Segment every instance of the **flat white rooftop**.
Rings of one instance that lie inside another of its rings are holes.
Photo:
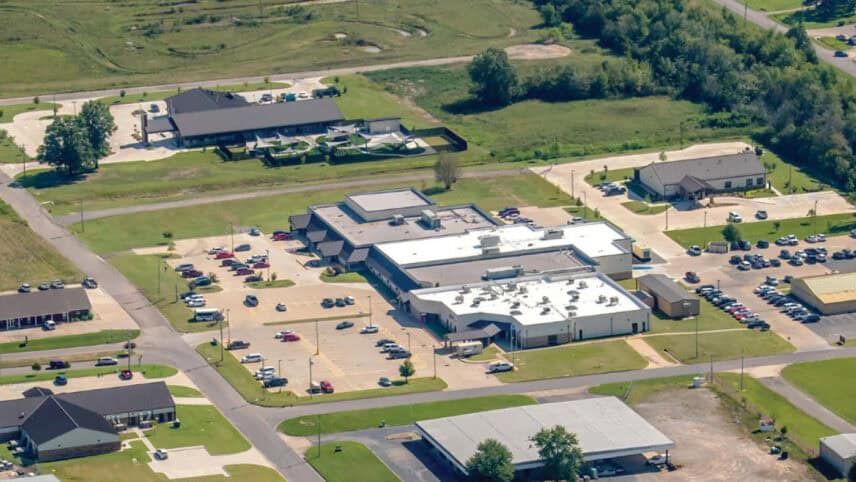
[[[538,228],[521,224],[469,230],[461,234],[378,244],[377,248],[398,265],[403,266],[414,264],[477,257],[493,250],[503,254],[549,248],[560,248],[564,246],[573,246],[585,255],[592,258],[620,254],[627,252],[615,242],[627,238],[625,234],[607,223],[596,222],[574,225],[567,225],[548,228]]]
[[[424,197],[412,189],[400,189],[396,190],[382,191],[353,194],[347,196],[350,200],[366,212],[379,211],[400,208],[410,208],[420,206],[429,206],[433,204]]]
[[[415,290],[410,293],[414,298],[441,303],[457,316],[475,314],[505,315],[523,325],[530,326],[547,323],[560,322],[571,318],[614,314],[645,309],[644,305],[635,297],[618,286],[602,273],[589,272],[581,274],[543,275],[456,286]]]
[[[591,461],[670,449],[675,446],[674,442],[626,405],[615,397],[605,397],[563,402],[542,404],[495,410],[417,422],[418,428],[461,467],[465,466],[466,462],[475,452],[479,443],[489,438],[499,441],[511,451],[514,465],[540,465],[537,448],[531,439],[539,430],[560,425],[576,435],[585,460]]]

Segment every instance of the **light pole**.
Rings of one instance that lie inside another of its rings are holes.
[[[433,364],[434,375],[433,378],[436,379],[437,377],[437,369],[436,356],[436,352],[437,348],[432,346]]]
[[[368,298],[369,316],[369,325],[370,327],[373,326],[372,313],[371,294],[366,297]]]
[[[80,211],[81,233],[85,233],[84,212],[83,201],[81,198],[80,203]]]
[[[695,358],[698,359],[699,355],[699,346],[698,342],[699,328],[699,317],[697,314],[695,317]],[[684,316],[687,316],[689,311],[690,303],[686,302],[682,304],[684,312]]]
[[[277,375],[280,377],[282,377],[281,366],[282,361],[280,358],[278,361],[278,366]],[[279,387],[279,391],[281,394],[282,389],[282,385],[280,385]]]
[[[159,296],[161,293],[161,287],[160,266],[160,258],[156,257],[156,261],[157,281],[157,292]]]
[[[231,341],[231,333],[230,328],[231,330],[230,319],[230,308],[226,308],[226,316],[227,336],[230,341]]]
[[[408,342],[408,351],[412,353],[411,346],[411,336],[409,330],[407,333],[406,331]]]
[[[313,395],[313,388],[312,383],[313,385],[312,376],[312,371],[313,361],[311,357],[309,359],[309,380],[310,388],[309,386],[310,399],[312,399]]]
[[[316,356],[320,354],[320,345],[319,326],[319,322],[317,319],[315,322],[316,342],[316,350],[315,354]]]
[[[219,328],[220,340],[220,361],[221,363],[224,361],[224,357],[223,336],[223,321],[222,318],[219,324],[220,330]]]
[[[571,173],[571,197],[575,199],[575,180],[574,176],[575,172],[572,168]]]

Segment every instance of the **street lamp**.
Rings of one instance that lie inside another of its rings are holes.
[[[312,382],[313,384],[312,377],[312,371],[313,361],[310,355],[309,362],[309,380],[310,388],[309,386],[310,399],[312,399],[313,395],[313,391]]]
[[[280,377],[282,377],[281,365],[282,361],[280,358],[278,361],[278,366],[277,375]],[[279,388],[279,389],[280,394],[282,390],[282,386],[280,383]]]
[[[231,330],[230,317],[230,308],[226,308],[226,316],[227,336],[230,341],[231,341],[231,333],[230,328]]]

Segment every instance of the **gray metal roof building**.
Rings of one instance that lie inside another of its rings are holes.
[[[29,293],[15,293],[0,296],[0,329],[17,328],[23,325],[35,325],[49,319],[57,321],[66,321],[70,315],[89,312],[92,307],[84,288],[76,287],[77,288],[53,289],[45,291],[36,291]]]
[[[466,474],[466,462],[476,451],[479,443],[489,438],[499,441],[511,451],[513,464],[516,470],[536,469],[542,465],[532,438],[539,430],[560,425],[576,435],[585,461],[595,461],[670,449],[676,446],[674,442],[626,405],[615,397],[605,397],[564,402],[533,405],[488,411],[418,422],[416,424],[424,439],[430,444],[458,470]]]
[[[183,113],[242,107],[250,105],[244,97],[228,92],[222,92],[199,88],[195,88],[177,94],[166,99],[167,112],[172,115]]]
[[[735,154],[674,161],[656,162],[634,170],[634,179],[653,194],[663,198],[670,198],[678,195],[693,196],[697,199],[707,193],[730,191],[745,189],[760,189],[766,185],[766,171],[759,158],[753,151],[746,151]]]
[[[655,300],[655,307],[667,315],[674,318],[683,318],[698,315],[700,311],[700,302],[697,296],[690,293],[670,278],[662,274],[648,274],[637,278],[637,282],[641,290],[651,295]]]

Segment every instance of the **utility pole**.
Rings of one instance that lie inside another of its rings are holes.
[[[316,342],[316,350],[315,354],[317,357],[320,353],[320,345],[319,326],[319,322],[317,319],[315,322]]]
[[[437,372],[436,353],[436,348],[432,346],[433,362],[434,375],[433,378],[436,379],[437,377]]]
[[[130,331],[129,330],[127,343],[128,367],[129,372],[131,370],[131,366],[132,344],[132,339],[130,335]]]
[[[665,230],[668,230],[668,216],[669,208],[667,205],[667,209],[663,212],[665,212]]]
[[[699,357],[699,317],[697,314],[695,317],[695,357],[697,361]]]
[[[369,325],[370,327],[373,326],[373,319],[372,312],[373,314],[371,300],[371,295],[368,295],[369,313]]]
[[[407,333],[406,331],[408,342],[408,351],[412,353],[411,346],[411,336],[409,330]]]
[[[160,258],[156,257],[156,261],[157,281],[157,292],[159,296],[161,293],[161,287],[160,266]]]
[[[817,224],[818,206],[818,202],[816,199],[814,202],[813,217],[812,215],[813,221],[814,230],[817,231]]]
[[[80,209],[79,208],[80,212],[81,232],[85,234],[84,213],[84,206],[83,204],[84,202],[82,198],[79,203]]]
[[[228,339],[231,343],[231,334],[230,313],[230,308],[226,308],[226,316],[227,336]]]
[[[268,281],[272,283],[271,274],[271,268],[270,263],[271,265],[270,258],[270,253],[269,249],[266,249],[266,262],[268,265],[268,269],[267,267],[268,273]]]
[[[740,390],[742,393],[743,389],[743,385],[744,367],[744,350],[741,350],[741,354],[740,375]]]
[[[571,169],[571,197],[575,199],[575,171]]]
[[[27,156],[25,150],[25,145],[21,144],[21,150],[23,166],[23,175],[26,176],[26,170]]]
[[[223,321],[222,318],[219,324],[220,346],[220,361],[221,363],[224,361],[224,357],[223,336]]]
[[[313,362],[311,356],[309,359],[309,380],[310,388],[309,386],[310,399],[312,399],[313,395],[313,391],[312,382],[313,384],[312,375],[312,368]],[[319,448],[319,455],[320,453],[320,446]],[[319,435],[319,439],[320,441],[320,437]]]
[[[318,429],[317,434],[317,446],[318,456],[320,459],[321,455],[321,432],[320,415],[316,415],[316,425]]]

